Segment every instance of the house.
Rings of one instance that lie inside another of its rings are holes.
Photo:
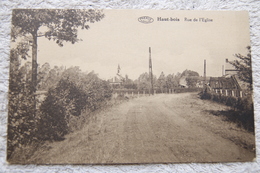
[[[209,84],[209,86],[213,89],[237,89],[241,90],[241,88],[238,82],[237,83],[237,79],[232,75],[225,75],[227,76],[219,77],[210,77]]]
[[[196,85],[195,83],[195,87],[199,88],[203,88],[203,84],[206,83],[208,83],[210,78],[211,77],[205,77],[207,78],[200,76],[182,76],[179,81],[179,84],[181,88],[187,88],[189,87],[187,83],[187,80],[185,79],[193,79],[191,80],[195,81]]]
[[[110,79],[108,79],[109,84],[115,87],[117,86],[121,86],[123,82],[123,81],[116,76]]]

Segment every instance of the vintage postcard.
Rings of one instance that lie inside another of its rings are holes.
[[[249,14],[244,11],[183,11],[147,10],[38,9],[14,9],[12,15],[9,93],[8,124],[7,161],[12,164],[123,164],[156,163],[227,162],[246,162],[255,160],[255,145],[251,55],[249,31]]]

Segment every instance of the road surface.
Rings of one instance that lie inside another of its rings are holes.
[[[48,151],[43,149],[36,152],[30,161],[35,163],[52,163],[56,164],[65,163],[77,164],[88,163],[154,163],[177,162],[209,162],[242,161],[251,161],[255,158],[254,149],[254,135],[238,127],[230,122],[224,121],[223,117],[210,114],[210,110],[218,111],[228,109],[225,106],[205,100],[200,100],[196,94],[186,93],[181,94],[164,94],[133,99],[112,107],[98,114],[88,122],[84,128],[68,135],[64,141],[56,142],[47,144]]]

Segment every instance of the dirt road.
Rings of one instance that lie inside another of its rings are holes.
[[[253,151],[254,143],[254,135],[239,128],[234,124],[224,121],[224,117],[211,115],[209,110],[225,110],[227,107],[210,101],[200,100],[196,94],[184,93],[183,94],[159,95],[154,96],[137,98],[113,107],[105,111],[98,114],[81,130],[68,135],[64,141],[52,143],[48,144],[49,150],[44,150],[36,152],[31,161],[38,163],[74,163],[78,164],[85,163],[151,163],[174,162],[213,162],[236,161],[252,161],[255,156]]]

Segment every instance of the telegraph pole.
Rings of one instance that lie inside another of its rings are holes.
[[[152,89],[151,94],[153,95],[154,94],[153,83],[153,79],[152,66],[151,53],[151,49],[149,46],[149,73],[151,85],[151,91]]]
[[[203,81],[204,86],[203,87],[205,92],[206,86],[206,60],[204,60],[204,83]]]
[[[206,60],[204,60],[204,80],[206,83]]]

